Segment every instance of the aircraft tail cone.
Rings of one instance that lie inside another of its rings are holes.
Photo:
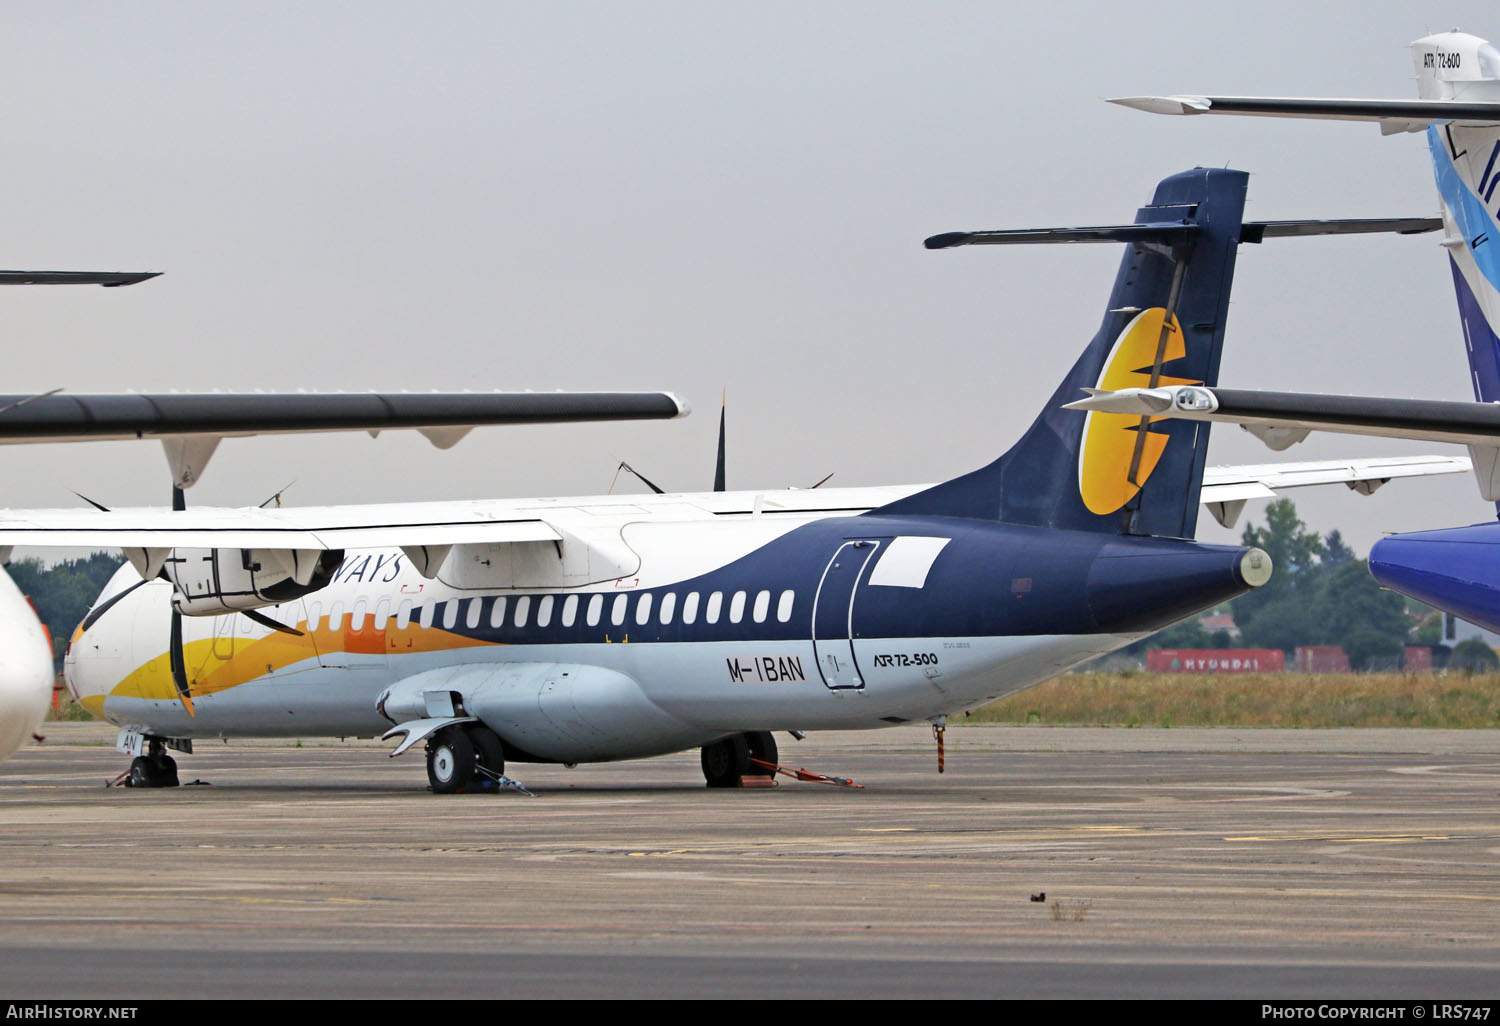
[[[1089,605],[1100,631],[1129,632],[1158,629],[1267,583],[1273,571],[1270,555],[1257,548],[1208,545],[1179,541],[1123,538],[1104,547],[1094,561],[1087,583]]]
[[[1500,578],[1500,524],[1488,523],[1472,526],[1395,535],[1383,538],[1373,546],[1369,558],[1370,573],[1382,585],[1492,630],[1500,630],[1500,607],[1492,582]]]

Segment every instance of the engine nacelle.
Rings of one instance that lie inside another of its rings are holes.
[[[173,608],[184,615],[205,616],[255,609],[291,600],[324,588],[345,558],[343,550],[221,549],[174,549],[163,564],[159,575],[174,586]]]
[[[604,667],[575,664],[520,662],[466,665],[429,670],[404,679],[384,691],[377,700],[377,711],[394,724],[436,721],[457,716],[475,716],[502,738],[509,758],[575,762],[605,761],[663,754],[698,746],[718,735],[711,731],[688,725],[651,701],[632,677]]]

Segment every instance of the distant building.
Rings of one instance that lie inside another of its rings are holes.
[[[1242,635],[1232,615],[1228,611],[1216,609],[1200,617],[1197,622],[1205,631],[1211,634],[1221,630],[1225,631],[1231,639],[1238,639]]]

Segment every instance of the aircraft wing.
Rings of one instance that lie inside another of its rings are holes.
[[[1472,462],[1464,457],[1411,456],[1213,467],[1206,468],[1199,499],[1222,526],[1233,527],[1247,500],[1274,498],[1277,493],[1290,488],[1341,483],[1362,494],[1369,495],[1394,478],[1469,472]]]
[[[1315,430],[1351,434],[1455,443],[1468,446],[1476,478],[1486,499],[1500,499],[1500,404],[1229,389],[1187,385],[1151,389],[1091,390],[1088,397],[1066,405],[1066,409],[1239,424],[1275,450],[1284,450]],[[1414,470],[1397,476],[1425,473],[1452,473],[1466,468],[1453,464],[1454,469]]]
[[[353,431],[416,430],[439,448],[450,448],[477,426],[562,423],[679,418],[690,412],[687,403],[671,392],[486,392],[375,393],[269,392],[246,393],[80,394],[0,395],[0,444],[151,438],[163,442],[175,488],[187,488],[198,480],[222,438],[266,434]]]
[[[1311,430],[1478,445],[1500,446],[1500,404],[1230,389],[1188,385],[1147,389],[1131,388],[1112,392],[1093,390],[1089,397],[1064,405],[1068,409],[1241,424],[1279,451],[1300,440]],[[1271,431],[1282,432],[1268,438]]]
[[[6,560],[15,545],[108,548],[121,548],[144,578],[155,578],[173,549],[236,549],[261,552],[310,553],[363,548],[400,548],[424,576],[434,577],[454,546],[496,546],[563,542],[564,535],[535,514],[492,504],[438,502],[385,505],[249,509],[204,507],[172,511],[155,508],[119,509],[0,510],[0,553]]]
[[[1371,122],[1379,124],[1383,134],[1418,131],[1432,124],[1450,122],[1500,124],[1500,103],[1444,100],[1400,100],[1292,97],[1227,97],[1192,95],[1114,97],[1109,102],[1152,113],[1175,115],[1212,114]]]
[[[0,270],[0,285],[73,284],[90,284],[108,287],[121,287],[136,284],[158,276],[163,272],[94,272],[72,271],[26,271]]]
[[[677,418],[689,412],[686,403],[670,392],[487,392],[376,393],[314,392],[0,395],[0,444],[152,437],[239,436],[277,433],[407,429],[421,430],[442,445],[451,433],[487,425]]]
[[[613,523],[622,518],[659,516],[671,521],[785,515],[857,515],[929,486],[902,486],[697,493],[656,497],[621,495],[554,500],[442,502],[314,507],[260,508],[197,507],[175,512],[160,508],[0,510],[0,553],[14,546],[121,548],[144,567],[171,548],[222,548],[300,550],[403,548],[423,572],[435,571],[452,547],[567,542],[569,536],[553,525],[615,512],[599,521]],[[1199,500],[1228,527],[1250,499],[1270,498],[1287,488],[1340,482],[1367,495],[1392,478],[1468,471],[1470,462],[1460,457],[1403,457],[1206,468]]]
[[[102,511],[87,509],[0,510],[0,546],[27,545],[78,547],[340,549],[417,545],[496,544],[561,540],[561,535],[540,518],[481,512],[458,502],[377,506],[246,509],[203,507],[179,511],[148,508]]]

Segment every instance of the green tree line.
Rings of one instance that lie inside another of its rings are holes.
[[[1263,549],[1273,559],[1274,571],[1269,583],[1232,600],[1229,608],[1242,636],[1232,647],[1226,631],[1208,632],[1193,618],[1152,636],[1141,648],[1217,648],[1236,647],[1293,650],[1303,645],[1337,645],[1344,649],[1354,669],[1397,666],[1407,643],[1432,645],[1439,650],[1438,661],[1449,654],[1442,637],[1442,614],[1380,586],[1369,573],[1366,560],[1355,555],[1336,529],[1323,537],[1308,529],[1289,499],[1277,499],[1266,506],[1264,526],[1246,525],[1241,543]],[[1485,644],[1473,639],[1453,647],[1451,664],[1470,669],[1487,669],[1500,665],[1500,658]],[[1421,628],[1414,633],[1413,626],[1422,615]]]
[[[106,583],[125,560],[117,553],[96,552],[83,559],[69,560],[47,567],[40,560],[28,559],[12,562],[6,568],[23,594],[27,595],[52,636],[55,659],[60,670],[62,655],[71,636]]]

